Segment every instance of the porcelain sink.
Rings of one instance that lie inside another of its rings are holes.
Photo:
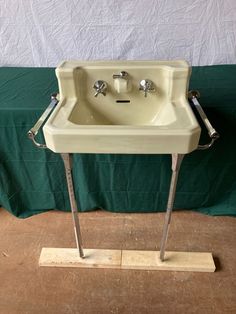
[[[43,130],[47,147],[58,153],[133,153],[139,154],[178,153],[189,153],[197,148],[201,130],[187,101],[187,91],[191,69],[185,61],[90,61],[86,62],[74,61],[66,61],[57,67],[56,74],[58,79],[60,100],[56,108],[44,126]],[[92,87],[96,81],[106,82],[105,92],[96,94],[96,90]],[[153,84],[151,89],[146,92],[140,88],[140,81],[149,79]],[[126,78],[119,77],[119,73],[127,73]]]

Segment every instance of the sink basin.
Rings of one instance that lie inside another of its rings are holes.
[[[189,153],[197,148],[201,130],[187,101],[187,92],[190,74],[190,66],[184,61],[65,61],[57,67],[56,74],[58,79],[60,100],[56,108],[44,126],[43,130],[47,147],[55,152],[62,153],[128,153],[147,154],[170,153]],[[94,83],[99,80],[106,82],[107,88],[104,94],[100,93],[95,97]],[[146,93],[140,89],[140,82],[145,79],[151,80],[154,88]],[[113,75],[123,71],[128,74],[126,78],[116,78],[116,85]],[[116,87],[120,81],[121,87],[118,93]]]

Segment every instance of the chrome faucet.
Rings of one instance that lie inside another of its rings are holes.
[[[131,86],[130,82],[128,78],[129,75],[128,74],[126,71],[122,71],[118,74],[113,74],[114,84],[114,88],[118,94],[121,94],[126,93],[131,90]]]
[[[101,95],[106,96],[107,84],[106,82],[102,80],[99,80],[95,82],[93,87],[96,91],[96,94],[95,92],[94,97],[96,97],[100,94],[103,94]]]
[[[147,79],[144,79],[140,81],[139,91],[140,89],[140,91],[144,91],[144,97],[147,97],[147,93],[150,92],[155,91],[154,84],[151,80]]]
[[[124,71],[122,71],[118,74],[113,74],[113,79],[119,78],[123,79],[127,79],[128,77],[128,73]]]

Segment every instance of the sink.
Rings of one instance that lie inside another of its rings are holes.
[[[187,101],[187,92],[191,69],[186,61],[65,61],[58,66],[56,71],[59,87],[60,100],[56,108],[45,124],[43,130],[47,147],[58,153],[121,153],[133,154],[188,153],[196,149],[198,145],[201,129]],[[104,92],[94,90],[95,82],[105,82]],[[152,87],[146,90],[141,87],[144,80],[152,83]],[[122,73],[127,74],[122,77]]]

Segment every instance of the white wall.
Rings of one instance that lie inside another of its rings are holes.
[[[0,66],[55,66],[64,59],[180,59],[186,59],[193,65],[227,64],[236,63],[236,0],[121,0],[0,0]]]

